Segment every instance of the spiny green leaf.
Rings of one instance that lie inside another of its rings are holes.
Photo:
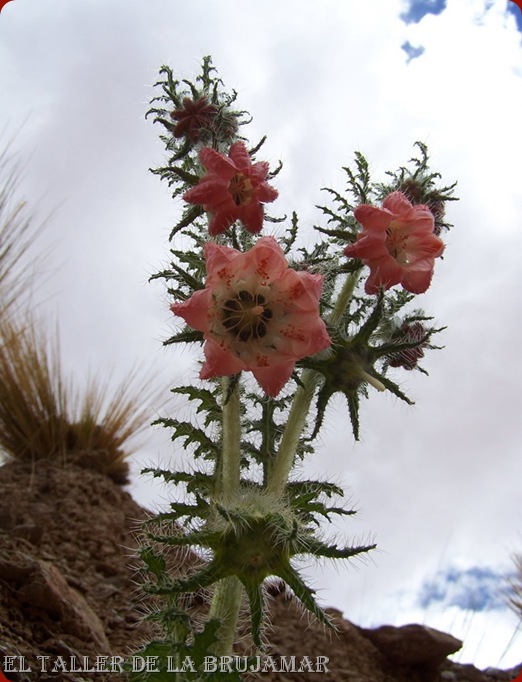
[[[306,608],[318,618],[318,620],[329,627],[333,627],[326,613],[317,604],[314,597],[315,591],[311,589],[307,586],[293,567],[289,564],[286,566],[282,566],[278,572],[279,577],[283,579]]]
[[[200,403],[196,411],[198,414],[202,412],[206,412],[205,422],[205,426],[207,426],[212,422],[220,422],[222,415],[222,409],[216,398],[215,393],[209,390],[193,386],[184,386],[180,387],[172,388],[172,393],[183,395],[187,395],[190,401],[199,401]]]
[[[193,223],[198,217],[202,215],[204,211],[202,207],[198,205],[189,208],[185,213],[183,218],[173,227],[169,236],[169,240],[170,242],[173,238],[179,231]]]
[[[161,418],[160,420],[156,420],[153,425],[160,423],[166,427],[174,430],[172,437],[173,441],[179,439],[183,441],[184,448],[190,445],[194,446],[194,456],[197,457],[201,456],[208,459],[217,459],[219,455],[219,447],[205,432],[195,426],[190,422],[181,421],[174,418]]]
[[[173,535],[158,535],[148,531],[147,536],[149,539],[163,544],[175,546],[191,546],[212,547],[218,542],[221,537],[221,534],[201,530],[191,532]]]
[[[155,478],[162,478],[167,483],[172,483],[177,484],[182,483],[186,483],[189,492],[207,490],[212,487],[214,480],[212,475],[197,471],[186,472],[180,471],[173,471],[157,467],[149,468],[141,469],[141,475],[150,474]],[[162,424],[162,419],[157,421]]]
[[[243,582],[244,587],[249,601],[251,624],[251,634],[255,645],[261,648],[261,631],[264,615],[264,605],[262,589],[261,585],[257,584],[250,584],[250,582]]]
[[[368,545],[364,545],[352,547],[340,547],[336,545],[327,545],[316,539],[310,538],[306,544],[306,552],[315,556],[334,559],[347,559],[363,553],[366,553],[376,548],[376,544]]]
[[[166,563],[164,557],[156,552],[150,547],[144,547],[139,551],[139,555],[146,565],[148,571],[160,578],[165,575],[166,567]]]
[[[305,480],[300,481],[292,481],[287,484],[286,489],[292,496],[304,494],[311,492],[316,496],[323,494],[327,495],[329,497],[336,495],[342,497],[344,496],[344,490],[339,486],[327,481]]]

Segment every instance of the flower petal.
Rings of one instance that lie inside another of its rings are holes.
[[[382,206],[393,214],[396,215],[407,214],[408,211],[412,209],[412,204],[403,192],[396,191],[389,194],[384,200]]]
[[[259,200],[264,203],[269,203],[275,200],[279,195],[278,191],[267,183],[264,182],[258,186],[256,193]]]
[[[238,212],[239,218],[247,230],[253,234],[256,234],[260,232],[263,226],[264,212],[262,204],[257,200],[255,199],[249,204],[238,207]]]
[[[355,218],[362,224],[365,229],[371,230],[375,230],[383,233],[389,225],[394,216],[387,210],[372,206],[367,204],[364,204],[357,207],[354,211]]]
[[[267,395],[271,397],[276,397],[289,379],[295,366],[295,359],[287,362],[269,366],[257,368],[253,370],[253,374]]]
[[[404,273],[401,284],[404,288],[414,294],[421,294],[427,291],[431,283],[433,274],[434,264],[433,259],[426,259],[415,264],[415,267],[409,268],[407,272]]]
[[[252,164],[250,155],[244,143],[239,141],[231,145],[229,152],[229,157],[233,162],[237,170],[241,171],[250,177],[250,174]]]
[[[374,259],[388,254],[385,243],[386,239],[386,235],[385,231],[381,232],[372,231],[374,232],[361,232],[356,242],[343,249],[346,256],[364,259]]]
[[[200,378],[204,379],[208,379],[221,376],[226,376],[237,373],[244,369],[244,365],[232,354],[211,338],[207,338],[204,348],[205,360],[200,372]]]
[[[375,261],[371,260],[368,264],[371,270],[370,275],[365,285],[365,291],[369,294],[377,294],[382,286],[386,289],[400,283],[404,271],[394,258],[388,255]]]
[[[231,179],[238,169],[233,161],[228,157],[223,155],[211,148],[205,147],[199,151],[199,159],[204,167],[211,172],[228,179]]]
[[[281,248],[275,238],[271,236],[266,236],[258,239],[255,245],[247,254],[249,254],[249,265],[253,266],[256,274],[262,282],[269,282],[281,277],[288,268],[288,263]]]
[[[183,318],[188,325],[199,331],[207,332],[209,323],[208,318],[210,299],[210,291],[207,289],[197,291],[187,300],[180,303],[175,303],[170,306],[171,311],[175,314]]]
[[[233,248],[217,244],[214,242],[206,242],[204,249],[204,253],[206,262],[207,276],[207,287],[215,281],[215,276],[224,268],[234,261],[237,257],[239,252]]]
[[[251,168],[249,174],[255,183],[260,185],[265,181],[268,175],[269,171],[269,166],[268,162],[264,161],[254,163]]]
[[[228,202],[233,205],[233,201],[231,196],[228,191],[229,181],[218,176],[213,175],[202,179],[199,184],[186,191],[183,195],[183,199],[189,203],[207,205],[212,207],[225,202]]]
[[[214,236],[224,232],[239,218],[237,208],[225,205],[219,208],[213,215],[209,224],[209,235]]]

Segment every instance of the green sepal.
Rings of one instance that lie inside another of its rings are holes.
[[[307,552],[315,556],[332,559],[348,559],[361,554],[369,552],[376,548],[376,544],[351,547],[340,547],[336,545],[327,545],[314,538],[311,538],[306,545]]]
[[[288,563],[285,565],[281,565],[277,575],[282,578],[291,589],[296,596],[311,613],[316,616],[319,621],[329,627],[333,627],[329,618],[322,608],[317,603],[314,597],[315,591],[308,587],[301,578],[295,569]]]
[[[264,603],[262,587],[259,583],[252,582],[243,580],[242,583],[246,592],[249,603],[251,630],[251,634],[254,644],[261,649],[261,636],[264,613]]]

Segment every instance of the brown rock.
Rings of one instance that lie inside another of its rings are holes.
[[[22,552],[13,551],[8,553],[1,552],[0,557],[0,579],[8,581],[22,582],[27,579],[34,567],[35,563],[31,556]]]
[[[384,626],[374,629],[363,629],[362,632],[387,659],[398,665],[409,666],[425,665],[434,666],[441,664],[449,655],[459,650],[463,643],[451,635],[423,625],[411,624],[400,627]]]
[[[33,524],[20,524],[13,528],[11,532],[14,537],[23,538],[27,540],[34,545],[39,545],[41,542],[43,534],[43,527]]]
[[[55,565],[41,560],[36,560],[30,577],[24,585],[19,589],[18,596],[22,602],[34,607],[43,609],[48,613],[61,619],[67,632],[82,639],[90,641],[98,648],[101,654],[110,652],[110,646],[105,634],[101,621],[89,606],[84,597],[71,587]]]

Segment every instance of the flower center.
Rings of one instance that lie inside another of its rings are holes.
[[[236,205],[248,205],[250,202],[254,194],[254,189],[251,181],[247,176],[240,172],[238,172],[231,178],[229,186],[229,191],[231,194]]]
[[[273,316],[272,310],[266,306],[266,298],[260,294],[253,294],[243,289],[235,298],[231,298],[226,300],[222,308],[222,324],[228,331],[233,336],[240,341],[245,342],[262,338],[266,335],[268,322]]]
[[[406,264],[408,261],[407,246],[408,234],[405,229],[401,228],[401,226],[394,226],[393,223],[386,229],[386,247],[390,255],[402,264]]]

